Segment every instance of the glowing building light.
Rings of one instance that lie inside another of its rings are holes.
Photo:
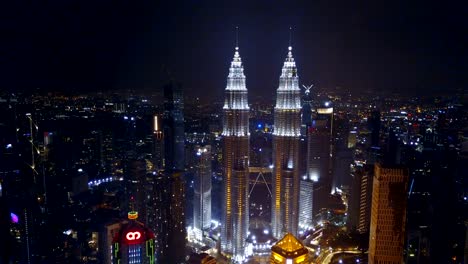
[[[319,108],[317,109],[317,113],[322,114],[332,114],[333,112],[333,107],[329,107],[325,108]]]
[[[134,211],[130,211],[129,213],[128,211],[128,219],[133,220],[137,219],[138,217],[138,212]]]
[[[137,240],[141,238],[141,233],[137,231],[133,232],[128,232],[125,237],[126,237],[127,240],[132,241]]]
[[[158,122],[158,116],[155,115],[154,118],[154,131],[159,131]]]
[[[13,213],[10,213],[10,215],[12,223],[18,223],[19,221],[19,219],[17,215]]]

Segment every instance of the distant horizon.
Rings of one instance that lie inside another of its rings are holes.
[[[0,64],[0,89],[13,91],[41,89],[83,92],[128,89],[160,89],[167,79],[167,72],[183,84],[188,94],[194,95],[199,91],[203,94],[222,98],[229,66],[236,43],[236,27],[239,28],[238,41],[249,94],[257,96],[273,93],[277,88],[281,68],[287,53],[291,26],[293,54],[296,61],[301,84],[314,84],[319,87],[344,87],[357,92],[370,89],[394,92],[429,93],[466,88],[468,83],[468,51],[465,46],[467,40],[464,31],[468,26],[468,19],[464,18],[463,6],[453,3],[436,4],[428,1],[423,4],[395,1],[383,4],[372,2],[357,4],[337,2],[318,3],[308,2],[287,5],[266,1],[223,3],[216,1],[201,1],[185,3],[162,3],[158,2],[110,4],[106,2],[91,2],[65,3],[54,1],[48,4],[32,6],[21,2],[8,3],[3,10],[0,26],[6,33],[0,47],[5,55]]]

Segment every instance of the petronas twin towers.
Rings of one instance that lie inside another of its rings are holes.
[[[224,253],[231,256],[236,261],[242,261],[245,257],[246,241],[249,225],[249,145],[249,108],[247,98],[247,91],[241,58],[237,46],[229,72],[225,94],[225,100],[223,108],[223,151],[224,185],[223,217],[222,221],[221,248]],[[274,111],[272,199],[272,219],[271,223],[273,235],[278,239],[287,232],[297,235],[299,207],[299,174],[298,167],[300,132],[300,111],[301,107],[299,81],[296,65],[292,53],[292,49],[290,46],[283,66],[277,91],[276,105]]]

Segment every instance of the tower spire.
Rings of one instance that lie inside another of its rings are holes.
[[[290,26],[289,30],[290,28],[289,35],[289,50],[293,49],[292,48],[292,28],[291,26]]]
[[[239,45],[238,44],[238,26],[236,26],[236,48],[235,46],[236,50],[238,50]]]

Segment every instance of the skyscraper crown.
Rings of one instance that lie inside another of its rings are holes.
[[[300,90],[298,82],[298,78],[296,64],[292,54],[292,48],[290,45],[288,48],[288,54],[285,61],[283,66],[282,71],[280,78],[280,84],[278,90]]]
[[[228,79],[226,90],[247,90],[245,83],[245,76],[243,71],[243,67],[240,55],[239,54],[239,49],[237,46],[235,49],[234,57],[231,63],[231,66],[229,70]]]

